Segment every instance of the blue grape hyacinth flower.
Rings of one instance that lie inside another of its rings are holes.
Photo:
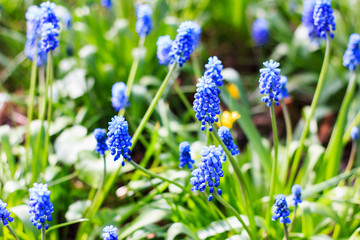
[[[360,61],[360,35],[356,33],[354,33],[350,35],[348,45],[343,57],[343,65],[349,69],[351,71],[355,70],[356,66],[359,65]]]
[[[108,226],[106,226],[103,230],[103,235],[102,233],[103,240],[118,240],[117,232],[117,228],[112,225]]]
[[[201,131],[205,130],[205,124],[208,123],[209,125],[209,131],[212,131],[212,124],[218,121],[217,115],[220,114],[220,100],[218,96],[220,92],[215,82],[209,77],[204,76],[198,80],[197,87],[195,97],[193,104],[193,109],[196,113],[195,115],[198,120],[201,121]]]
[[[110,0],[101,0],[101,5],[107,9],[108,9],[108,10],[112,8],[112,1]]]
[[[262,46],[268,43],[269,39],[269,27],[268,22],[264,19],[256,19],[253,24],[252,29],[252,36],[254,41],[257,46]]]
[[[314,40],[320,38],[320,34],[314,24],[314,11],[316,0],[306,0],[304,3],[303,11],[302,16],[302,22],[307,29],[308,31],[308,35],[311,40]]]
[[[179,168],[184,168],[184,166],[186,166],[190,169],[192,169],[193,165],[195,162],[191,157],[190,150],[190,146],[189,142],[185,141],[184,141],[179,144],[179,149],[180,155],[179,159],[180,163],[179,164]]]
[[[231,134],[230,129],[224,126],[223,126],[218,129],[218,133],[220,138],[223,142],[227,148],[231,153],[234,156],[239,154],[240,153],[238,148],[236,144],[234,143],[233,138]]]
[[[114,116],[109,123],[108,131],[107,134],[108,138],[107,142],[112,156],[113,154],[114,156],[114,161],[117,161],[121,156],[126,160],[130,161],[131,159],[131,152],[130,148],[132,145],[131,138],[128,131],[128,123],[124,118],[123,116]],[[124,166],[126,162],[122,161],[122,166]]]
[[[221,74],[222,69],[223,71],[223,66],[221,61],[216,57],[218,56],[213,56],[208,59],[208,63],[206,64],[205,65],[206,70],[204,74],[204,76],[209,77],[214,81],[216,85],[220,87],[221,86],[223,85],[223,77]]]
[[[42,31],[41,39],[42,45],[41,45],[45,52],[49,52],[51,50],[55,50],[59,43],[58,39],[57,38],[59,35],[58,31],[59,32],[58,28],[54,28],[56,27],[51,23],[44,23],[42,26],[42,28],[41,33]]]
[[[111,97],[112,104],[113,108],[114,106],[115,111],[118,111],[125,108],[129,106],[129,103],[127,93],[127,87],[125,83],[121,82],[116,82],[112,87],[112,99]]]
[[[351,132],[351,137],[353,141],[354,141],[358,140],[359,136],[359,131],[358,127],[352,127]]]
[[[106,144],[107,139],[106,135],[105,130],[104,130],[100,128],[96,128],[93,132],[93,134],[96,140],[97,144],[95,150],[97,152],[101,155],[104,155],[107,150],[109,149],[107,143]]]
[[[300,185],[297,184],[292,187],[292,204],[293,206],[297,206],[300,203],[302,203],[301,195],[302,189]]]
[[[260,94],[266,95],[262,97],[261,101],[265,102],[267,105],[267,107],[271,107],[272,101],[274,101],[276,105],[279,105],[279,96],[281,92],[281,87],[280,78],[279,74],[281,70],[278,68],[280,65],[279,63],[271,59],[271,60],[263,63],[265,67],[260,69],[260,74],[259,84]]]
[[[0,198],[0,221],[4,224],[2,225],[6,226],[10,223],[8,222],[13,222],[14,220],[11,216],[10,218],[10,213],[7,209],[6,206],[7,208],[7,203],[4,203]]]
[[[162,65],[167,65],[169,64],[171,59],[170,56],[171,47],[173,42],[173,41],[168,34],[164,36],[160,36],[157,41],[157,57],[159,60],[159,64]]]
[[[333,30],[334,32],[336,28],[335,19],[333,13],[334,12],[332,8],[331,7],[331,0],[316,0],[316,2],[314,8],[314,16],[313,14],[314,21],[315,31],[318,32],[320,37],[326,39],[326,37],[328,33],[332,39],[334,37]]]
[[[197,169],[194,169],[191,174],[194,177],[191,177],[190,182],[193,186],[191,190],[194,191],[199,191],[204,192],[208,185],[210,194],[207,201],[211,201],[213,197],[212,194],[216,187],[219,195],[223,194],[219,186],[220,182],[220,178],[224,176],[222,168],[222,163],[226,161],[226,156],[221,146],[216,147],[212,145],[208,147],[206,145],[201,152],[202,157]]]
[[[287,77],[282,75],[280,77],[281,90],[280,93],[278,97],[279,100],[284,99],[289,97],[289,96],[286,85],[287,83]]]
[[[289,217],[290,213],[286,200],[285,196],[283,194],[279,194],[276,199],[276,201],[274,205],[275,207],[275,213],[272,217],[272,220],[275,221],[279,219],[280,223],[284,223],[289,224],[291,221]]]
[[[199,25],[195,22],[191,21],[182,22],[177,30],[177,34],[171,48],[170,54],[171,62],[169,63],[177,62],[180,67],[190,58],[190,56],[195,49],[199,43],[200,39],[201,29]]]
[[[140,4],[136,6],[136,13],[137,17],[136,26],[136,31],[140,37],[143,37],[147,35],[151,32],[153,26],[152,19],[152,11],[151,7],[147,4]]]
[[[56,15],[55,12],[56,4],[49,1],[39,4],[42,12],[41,15],[41,24],[50,23],[54,26],[52,27],[58,29],[60,28],[59,24],[59,20]]]
[[[51,213],[53,213],[54,209],[53,205],[50,200],[50,193],[51,193],[48,189],[48,188],[47,184],[38,183],[34,183],[32,188],[29,189],[30,196],[29,207],[29,213],[33,216],[31,216],[30,220],[34,226],[36,226],[39,230],[43,227],[47,230],[49,226],[46,222],[47,221],[51,221],[52,219]]]

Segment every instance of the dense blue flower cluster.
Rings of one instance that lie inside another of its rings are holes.
[[[333,13],[334,12],[332,8],[331,7],[331,0],[316,0],[316,2],[314,8],[314,16],[313,14],[315,30],[319,35],[320,37],[325,39],[327,35],[327,33],[329,33],[331,38],[335,37],[332,31],[335,31],[336,27],[335,20]]]
[[[234,143],[233,138],[231,134],[230,129],[224,126],[223,126],[219,128],[218,133],[220,138],[223,142],[227,148],[231,153],[234,156],[239,154],[240,153],[238,148],[236,144]]]
[[[128,107],[129,103],[127,93],[127,87],[125,83],[121,82],[116,82],[112,87],[112,95],[111,102],[112,100],[112,105],[116,111],[119,111],[121,109]]]
[[[13,222],[14,219],[11,217],[10,216],[10,212],[6,209],[7,205],[8,204],[4,203],[0,198],[0,221],[4,224],[2,225],[7,226],[9,222]]]
[[[269,29],[268,22],[264,19],[256,19],[253,24],[252,29],[252,36],[254,41],[257,46],[262,46],[268,43],[269,39]]]
[[[196,113],[195,115],[198,120],[201,121],[202,126],[201,127],[201,131],[205,130],[205,124],[208,123],[209,125],[209,131],[212,131],[212,124],[218,121],[217,115],[220,114],[220,100],[218,96],[220,91],[215,82],[209,77],[204,76],[198,80],[197,87],[195,97],[193,104],[193,109]]]
[[[149,34],[152,29],[152,24],[153,26],[152,19],[152,10],[148,4],[138,4],[136,8],[137,21],[136,24],[136,31],[140,37],[143,37]]]
[[[160,36],[157,41],[157,57],[159,60],[159,64],[164,65],[168,65],[171,59],[170,57],[170,53],[173,41],[168,34],[164,36]]]
[[[280,223],[284,223],[289,224],[291,221],[289,217],[288,216],[290,215],[290,211],[289,211],[285,196],[283,194],[279,194],[276,199],[276,201],[274,205],[275,207],[275,213],[272,217],[272,220],[275,221],[279,219],[280,219]]]
[[[96,128],[93,132],[93,134],[97,142],[97,144],[95,150],[97,152],[101,155],[104,155],[106,150],[108,150],[108,146],[106,142],[107,140],[105,130],[104,130],[100,128]]]
[[[278,106],[279,104],[279,96],[281,92],[281,87],[280,78],[279,74],[281,70],[278,67],[281,65],[277,62],[275,61],[271,60],[263,63],[266,68],[261,68],[260,70],[261,76],[260,74],[259,84],[260,94],[266,95],[262,97],[261,101],[267,103],[267,106],[270,107],[273,100]]]
[[[124,118],[123,116],[114,116],[109,123],[108,131],[107,134],[108,138],[108,142],[107,142],[110,149],[111,155],[115,155],[114,157],[114,161],[118,160],[122,155],[124,160],[125,159],[129,161],[131,160],[131,155],[130,157],[131,152],[130,148],[132,145],[131,138],[128,131],[128,123]],[[126,162],[122,161],[122,166],[124,166]]]
[[[351,132],[351,136],[352,140],[357,140],[359,137],[359,131],[358,127],[352,127]]]
[[[55,49],[58,45],[59,41],[58,43],[57,37],[59,36],[58,29],[54,27],[54,25],[50,23],[44,23],[42,26],[42,28],[41,33],[42,31],[41,39],[42,47],[45,52],[49,52],[51,50],[55,50]]]
[[[209,190],[210,194],[207,200],[211,201],[213,197],[212,194],[215,188],[217,188],[218,194],[221,195],[222,193],[221,189],[217,187],[219,187],[220,181],[220,177],[223,177],[224,174],[222,170],[222,162],[226,161],[226,157],[223,150],[220,146],[216,147],[212,145],[208,147],[204,147],[201,153],[202,157],[197,169],[194,169],[191,174],[194,177],[191,177],[190,182],[193,186],[191,190],[194,191],[201,191],[201,192],[205,191],[206,187],[209,186]]]
[[[349,69],[351,71],[355,70],[356,66],[359,65],[360,61],[360,35],[356,33],[354,33],[350,35],[348,45],[343,57],[343,65]]]
[[[286,98],[290,97],[289,96],[286,86],[287,82],[287,77],[283,75],[281,75],[280,78],[280,82],[281,86],[280,93],[278,97],[279,100]]]
[[[60,28],[59,23],[59,21],[55,13],[56,4],[49,1],[39,4],[42,12],[41,15],[41,22],[42,24],[46,23],[50,23],[54,26],[52,27],[58,29]]]
[[[222,169],[222,163],[226,161],[226,156],[223,149],[220,146],[216,147],[212,145],[208,147],[205,146],[201,152],[202,157],[200,162],[198,168],[193,170],[190,175],[194,176],[190,179],[190,182],[193,186],[190,191],[201,191],[201,192],[205,191],[206,187],[209,186],[209,190],[210,194],[208,200],[211,201],[213,197],[212,194],[217,187],[218,194],[221,195],[221,189],[219,188],[220,182],[220,178],[224,176],[224,173]]]
[[[297,184],[292,187],[292,205],[294,206],[296,206],[300,203],[302,203],[301,194],[302,189],[300,185]]]
[[[206,64],[205,65],[206,70],[204,74],[204,76],[209,77],[213,80],[216,85],[220,87],[221,86],[223,85],[223,77],[221,74],[222,69],[223,71],[223,66],[221,61],[216,57],[218,56],[213,56],[208,59],[208,63]]]
[[[112,1],[110,0],[101,0],[101,5],[107,9],[108,9],[108,10],[112,8]]]
[[[191,54],[197,46],[200,40],[201,29],[199,25],[195,22],[191,21],[182,22],[177,30],[177,34],[171,48],[170,54],[171,62],[172,63],[177,61],[180,67],[189,59]]]
[[[47,185],[48,184],[34,183],[32,188],[29,189],[30,196],[29,207],[29,212],[32,216],[30,217],[30,221],[31,221],[33,225],[37,227],[37,229],[41,229],[43,227],[48,230],[49,225],[45,222],[47,221],[51,221],[52,219],[51,214],[54,210],[53,205],[50,200],[50,192]]]
[[[192,160],[190,152],[190,146],[189,142],[185,141],[179,144],[179,149],[180,155],[179,159],[180,163],[179,162],[179,167],[182,168],[186,165],[190,169],[192,169],[193,165],[195,162],[196,161]]]
[[[103,235],[102,233],[103,240],[118,240],[117,232],[117,228],[112,225],[108,226],[106,226],[103,230]]]
[[[315,29],[314,20],[314,15],[315,1],[317,0],[306,0],[304,3],[302,18],[302,22],[306,28],[307,28],[310,39],[316,39],[320,37],[320,35],[316,28]]]

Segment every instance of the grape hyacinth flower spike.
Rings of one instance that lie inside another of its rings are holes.
[[[144,37],[150,33],[152,29],[153,24],[152,21],[152,11],[151,7],[147,4],[140,4],[136,6],[136,13],[137,17],[136,26],[136,31],[140,37]]]
[[[131,152],[130,148],[132,145],[131,138],[128,131],[128,123],[124,118],[123,116],[114,116],[109,123],[108,131],[107,134],[108,138],[107,142],[112,156],[113,154],[114,156],[114,161],[118,160],[121,156],[126,160],[130,161],[131,159],[131,155],[130,157]],[[122,166],[124,166],[126,162],[122,161]]]
[[[279,74],[281,70],[278,68],[280,65],[279,63],[271,59],[271,60],[263,63],[265,67],[260,69],[260,74],[259,84],[260,94],[266,95],[262,97],[261,101],[265,102],[268,108],[271,106],[273,101],[274,101],[276,105],[279,105],[279,96],[281,92],[281,87],[280,78]]]
[[[359,131],[358,127],[352,127],[351,132],[351,139],[354,141],[358,140],[359,136]]]
[[[103,235],[102,233],[103,240],[118,240],[117,232],[117,228],[112,225],[108,226],[106,226],[103,230]]]
[[[276,201],[274,205],[275,207],[274,215],[272,216],[272,220],[275,221],[279,219],[280,223],[284,223],[289,224],[291,221],[289,217],[288,216],[290,215],[290,211],[289,211],[285,196],[283,194],[279,194],[276,198]]]
[[[343,57],[343,65],[349,69],[350,71],[354,71],[357,65],[359,65],[360,61],[360,35],[356,33],[354,33],[350,35],[348,45]]]
[[[7,226],[9,223],[14,221],[15,220],[11,217],[10,216],[10,212],[6,209],[7,205],[7,203],[4,203],[0,198],[0,220],[4,226]]]
[[[315,27],[314,22],[314,11],[316,0],[306,0],[304,3],[302,17],[302,22],[307,29],[308,31],[308,35],[311,40],[315,40],[319,38],[320,38],[320,34]]]
[[[114,107],[115,111],[118,111],[125,108],[129,106],[129,103],[127,93],[127,87],[125,83],[121,82],[116,82],[112,87],[112,92],[111,90],[112,96],[111,100],[112,102],[112,106]]]
[[[95,150],[95,151],[101,155],[104,155],[106,150],[108,150],[108,146],[106,142],[107,140],[105,130],[104,130],[100,128],[96,128],[93,133],[94,136],[96,140],[97,144]]]
[[[34,183],[32,188],[29,189],[30,196],[29,207],[29,213],[33,216],[31,216],[30,220],[34,226],[36,226],[39,230],[43,227],[46,231],[49,227],[49,226],[47,222],[51,221],[52,219],[51,213],[53,213],[54,209],[53,205],[50,200],[50,193],[51,193],[48,189],[48,188],[47,184],[38,183]]]
[[[292,187],[292,205],[294,206],[296,206],[300,203],[302,203],[301,194],[302,189],[300,185],[297,184]]]
[[[284,99],[289,97],[289,94],[286,86],[287,82],[287,77],[282,75],[280,77],[280,85],[281,83],[280,93],[278,97],[279,100]]]
[[[166,65],[166,66],[170,63],[171,57],[170,59],[170,54],[171,48],[173,41],[168,34],[164,36],[160,36],[157,41],[157,57],[159,60],[159,64],[162,65]]]
[[[56,15],[55,12],[56,4],[49,1],[45,2],[44,2],[40,5],[41,11],[41,45],[42,49],[46,52],[52,51],[56,49],[59,43],[58,39],[60,26],[59,25],[59,20]]]
[[[180,67],[190,58],[190,56],[195,49],[199,43],[200,39],[201,29],[199,25],[195,22],[191,21],[182,22],[177,30],[177,34],[171,48],[170,55],[171,60],[170,64],[177,62]]]
[[[223,66],[221,61],[219,60],[217,56],[213,56],[208,59],[208,62],[209,63],[205,64],[206,71],[204,72],[204,76],[211,78],[218,87],[221,87],[223,84],[223,77],[221,74],[222,69],[223,71]]]
[[[112,1],[110,0],[101,0],[101,5],[107,9],[108,10],[112,8]]]
[[[336,28],[335,19],[333,13],[334,12],[332,8],[331,7],[331,0],[316,0],[314,8],[314,16],[313,14],[315,30],[319,35],[321,38],[325,39],[327,38],[327,34],[329,34],[332,39],[334,36],[333,30],[334,32]]]
[[[222,169],[222,162],[226,161],[226,156],[221,146],[216,147],[212,145],[208,147],[204,147],[201,153],[202,157],[197,169],[194,169],[191,174],[193,176],[190,180],[190,182],[193,186],[191,190],[194,191],[199,191],[204,192],[208,185],[210,194],[207,201],[211,201],[213,197],[212,193],[217,187],[217,192],[220,196],[223,193],[219,187],[220,182],[220,178],[224,176]]]
[[[185,141],[179,144],[179,149],[180,155],[179,159],[180,163],[179,164],[179,168],[184,168],[184,166],[186,166],[190,169],[192,169],[193,165],[195,162],[196,161],[192,160],[190,152],[190,146],[189,142]]]
[[[233,138],[230,132],[230,129],[226,127],[223,126],[218,129],[218,133],[221,139],[227,148],[231,153],[234,156],[239,154],[240,153],[238,148],[236,144],[234,143]]]
[[[269,39],[269,29],[268,22],[264,19],[256,19],[253,24],[252,29],[252,36],[254,41],[256,45],[260,47],[268,43]]]

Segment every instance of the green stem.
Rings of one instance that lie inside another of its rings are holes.
[[[191,56],[193,68],[195,77],[198,78],[202,77],[201,76],[201,69],[200,65],[199,60],[196,53],[193,53]]]
[[[11,234],[13,235],[16,240],[20,240],[19,239],[16,234],[10,226],[9,224],[7,225],[6,226]]]
[[[41,229],[41,240],[46,240],[46,231],[44,225],[44,223]]]
[[[52,116],[52,95],[53,75],[53,65],[52,56],[50,59],[50,63],[49,61],[48,64],[50,67],[50,71],[46,73],[49,74],[50,74],[49,90],[48,108],[47,117],[47,124],[45,138],[45,142],[43,154],[42,159],[42,170],[45,171],[47,163],[48,153],[49,144],[50,140],[49,138],[50,132],[50,127]],[[51,55],[51,51],[50,50],[49,55]]]
[[[330,37],[328,33],[327,35],[326,46],[326,50],[318,82],[313,99],[311,104],[310,113],[307,117],[303,131],[300,140],[299,146],[295,154],[295,155],[292,166],[290,176],[290,181],[288,181],[289,186],[292,186],[301,158],[303,149],[304,147],[305,140],[308,134],[311,120],[314,114],[317,105],[319,100],[320,94],[322,90],[325,80],[326,73],[330,56]]]
[[[271,207],[270,207],[274,200],[274,194],[277,182],[277,171],[278,151],[278,136],[276,120],[275,113],[274,103],[272,103],[271,106],[270,110],[272,126],[273,133],[274,149],[274,158],[272,164],[272,170],[271,181],[269,197],[270,197],[268,211],[268,222],[271,222]]]
[[[293,219],[290,224],[288,231],[290,233],[294,224],[296,218],[297,206],[297,204],[294,208],[293,217]]]
[[[286,147],[285,166],[281,169],[283,169],[282,174],[281,172],[282,182],[285,182],[287,178],[288,174],[288,169],[290,160],[289,151],[290,146],[292,139],[292,126],[290,116],[285,102],[283,98],[282,100],[282,104],[281,104],[283,112],[285,122],[286,130]]]
[[[175,81],[173,86],[176,92],[187,109],[188,113],[193,113],[194,111],[192,106],[188,100],[185,95],[182,91],[178,83]],[[190,115],[192,116],[195,121],[197,121],[196,116],[195,118],[195,114]]]
[[[160,98],[163,92],[169,81],[171,76],[175,69],[177,65],[177,63],[175,63],[170,67],[169,71],[160,87],[157,92],[155,96],[145,114],[141,121],[132,138],[132,144],[133,146],[137,144],[136,143],[145,126],[154,110],[156,105]]]
[[[284,235],[286,240],[288,240],[289,239],[287,227],[286,223],[285,222],[283,223],[284,227]]]
[[[353,166],[355,158],[356,152],[356,141],[354,141],[353,140],[352,145],[351,151],[348,163],[345,169],[345,173],[349,173]],[[339,183],[338,187],[339,185],[340,187],[345,185],[345,180],[343,180]]]
[[[257,239],[255,238],[254,238],[253,234],[247,226],[243,220],[238,212],[229,204],[216,192],[218,191],[214,191],[213,193],[218,202],[219,202],[226,208],[231,211],[234,215],[239,221],[245,230],[248,234],[250,238],[251,239]]]
[[[36,87],[37,67],[37,55],[39,54],[35,54],[34,57],[32,64],[31,76],[30,83],[29,96],[28,109],[27,116],[28,122],[27,126],[26,147],[27,154],[26,157],[26,170],[29,170],[31,165],[30,162],[31,157],[30,154],[30,137],[31,139],[30,125],[32,121],[33,117],[34,105],[35,93]],[[34,51],[37,52],[37,46]],[[35,47],[39,44],[35,43]]]
[[[40,121],[41,123],[39,133],[36,140],[35,151],[34,151],[32,167],[32,175],[33,173],[32,180],[35,183],[37,179],[39,174],[39,166],[41,166],[41,162],[39,162],[39,154],[42,136],[43,132],[46,109],[48,96],[48,92],[50,77],[50,72],[51,64],[49,64],[51,60],[51,52],[48,52],[47,59],[47,72],[45,84],[45,87],[43,95],[43,104],[40,115]]]

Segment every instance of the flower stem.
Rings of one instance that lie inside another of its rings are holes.
[[[286,148],[285,165],[281,174],[282,180],[282,182],[285,182],[287,178],[288,174],[289,160],[290,162],[289,150],[292,139],[292,126],[290,117],[288,109],[284,100],[283,98],[282,100],[282,104],[281,104],[283,112],[285,122],[286,132]]]
[[[155,96],[145,114],[141,121],[132,138],[132,145],[134,146],[136,143],[145,126],[154,110],[156,105],[160,98],[163,92],[169,81],[171,76],[175,69],[177,65],[177,63],[175,63],[170,67],[169,71],[160,87],[157,92]]]
[[[287,227],[286,223],[285,222],[283,223],[284,227],[284,236],[286,240],[288,240],[289,239]]]
[[[351,169],[353,166],[355,158],[356,152],[356,141],[354,141],[353,140],[352,145],[351,151],[348,163],[345,170],[345,173],[349,173]],[[343,180],[339,183],[338,187],[339,185],[340,187],[345,185],[345,180]]]
[[[316,106],[317,106],[319,99],[325,80],[326,73],[330,56],[330,37],[328,33],[327,35],[326,46],[326,50],[318,82],[313,99],[311,104],[310,113],[307,118],[305,124],[300,140],[300,143],[295,155],[292,166],[290,176],[290,181],[288,181],[289,186],[292,186],[295,178],[302,154],[302,153],[304,146],[305,140],[308,134],[311,120],[314,114]]]
[[[46,231],[44,225],[43,225],[41,229],[41,240],[46,240]]]
[[[175,90],[175,91],[178,95],[183,103],[187,109],[188,113],[190,112],[190,113],[194,111],[190,103],[183,92],[182,91],[178,83],[175,81],[173,86]],[[191,114],[191,115],[196,122],[197,120],[194,114]]]
[[[16,234],[10,226],[9,224],[7,225],[6,226],[11,234],[13,235],[16,240],[20,240],[19,239]]]
[[[251,240],[252,239],[257,239],[255,238],[254,238],[253,234],[247,226],[243,220],[238,212],[229,204],[218,194],[216,190],[213,193],[218,202],[219,202],[226,208],[231,211],[234,215],[239,221],[245,230],[248,234]]]
[[[288,231],[290,233],[294,224],[296,218],[297,206],[296,204],[294,207],[293,218],[290,224]]]
[[[274,149],[274,158],[272,164],[272,170],[271,181],[269,197],[270,197],[268,211],[268,220],[270,223],[271,219],[271,207],[270,207],[273,202],[274,198],[274,194],[277,182],[277,171],[278,151],[278,136],[276,120],[275,113],[274,103],[272,103],[270,110],[272,126],[273,133]]]

